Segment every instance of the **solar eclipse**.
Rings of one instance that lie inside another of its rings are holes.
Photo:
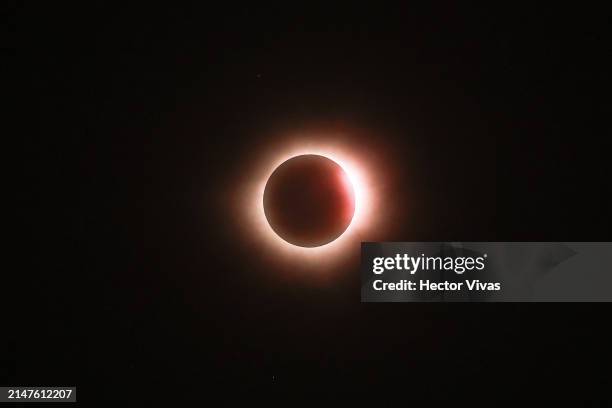
[[[315,247],[327,244],[338,238],[350,225],[355,209],[355,196],[352,184],[347,174],[337,163],[322,155],[307,154],[293,157],[278,166],[267,181],[263,197],[263,203],[265,215],[272,229],[287,242],[303,247]]]
[[[231,210],[235,228],[232,234],[245,250],[251,250],[276,272],[270,275],[278,278],[278,269],[291,268],[292,274],[282,274],[283,277],[298,276],[332,279],[339,265],[358,260],[361,242],[387,237],[393,229],[393,221],[402,217],[395,210],[397,206],[385,198],[394,182],[393,154],[376,140],[368,129],[354,127],[326,125],[326,130],[317,125],[295,130],[273,130],[252,147],[239,166],[221,203]]]

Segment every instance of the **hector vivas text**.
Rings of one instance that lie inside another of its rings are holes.
[[[452,271],[458,275],[473,271],[483,271],[486,266],[487,254],[477,257],[458,257],[426,256],[422,254],[416,257],[405,254],[398,254],[393,257],[374,257],[372,271],[376,275],[380,275],[387,271],[393,270],[407,272],[412,276],[418,272],[429,273],[440,271]],[[374,290],[381,291],[393,290],[406,291],[434,291],[438,290],[447,291],[459,291],[463,290],[476,291],[498,291],[502,288],[500,282],[482,282],[477,279],[466,279],[462,281],[440,281],[429,279],[419,273],[420,280],[403,279],[393,282],[385,282],[381,279],[376,279],[372,282]]]

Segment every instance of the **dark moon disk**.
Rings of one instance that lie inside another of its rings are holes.
[[[294,245],[305,247],[314,247],[324,245],[338,238],[349,226],[355,212],[355,197],[353,187],[346,173],[338,164],[324,156],[309,154],[294,157],[284,162],[275,169],[266,184],[263,197],[264,213],[271,227],[281,238]]]

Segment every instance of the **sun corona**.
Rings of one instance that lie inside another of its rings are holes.
[[[349,139],[340,134],[327,134],[316,138],[309,135],[286,135],[284,139],[260,146],[250,162],[245,164],[245,171],[239,188],[233,196],[232,205],[236,210],[240,238],[245,244],[256,248],[262,258],[275,264],[291,265],[293,271],[299,264],[307,270],[332,268],[334,264],[343,262],[348,259],[353,259],[359,253],[361,242],[375,240],[385,230],[390,212],[380,212],[381,200],[384,196],[384,183],[380,183],[387,168],[383,161],[385,156],[369,144],[358,144],[352,143],[354,136]],[[352,190],[352,200],[340,200],[341,204],[335,211],[345,210],[345,226],[341,221],[334,231],[324,231],[320,242],[298,242],[282,234],[278,222],[275,228],[266,214],[265,196],[267,183],[276,170],[284,163],[296,156],[320,156],[334,163],[341,169],[347,186]]]

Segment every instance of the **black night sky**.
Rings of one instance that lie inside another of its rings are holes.
[[[289,404],[322,390],[335,391],[337,401],[371,392],[410,393],[407,401],[448,402],[476,391],[496,402],[538,391],[543,399],[603,403],[611,381],[601,371],[610,367],[609,311],[607,304],[360,304],[358,259],[348,259],[338,267],[350,271],[328,286],[272,281],[276,266],[267,265],[243,236],[235,236],[235,213],[220,205],[219,194],[228,190],[254,152],[275,148],[268,135],[281,129],[343,125],[364,130],[392,155],[393,194],[385,198],[392,206],[411,210],[390,232],[386,241],[610,241],[610,62],[609,16],[601,11],[513,5],[474,8],[442,3],[429,6],[338,5],[220,6],[201,2],[191,6],[156,5],[111,7],[100,4],[76,7],[20,5],[15,8],[17,48],[7,50],[25,75],[26,129],[19,171],[26,179],[17,193],[25,239],[17,273],[28,285],[15,308],[21,329],[4,338],[3,384],[77,385],[81,404],[105,401],[207,400],[229,387],[228,399],[243,395],[281,398]],[[26,322],[36,316],[37,328]]]

